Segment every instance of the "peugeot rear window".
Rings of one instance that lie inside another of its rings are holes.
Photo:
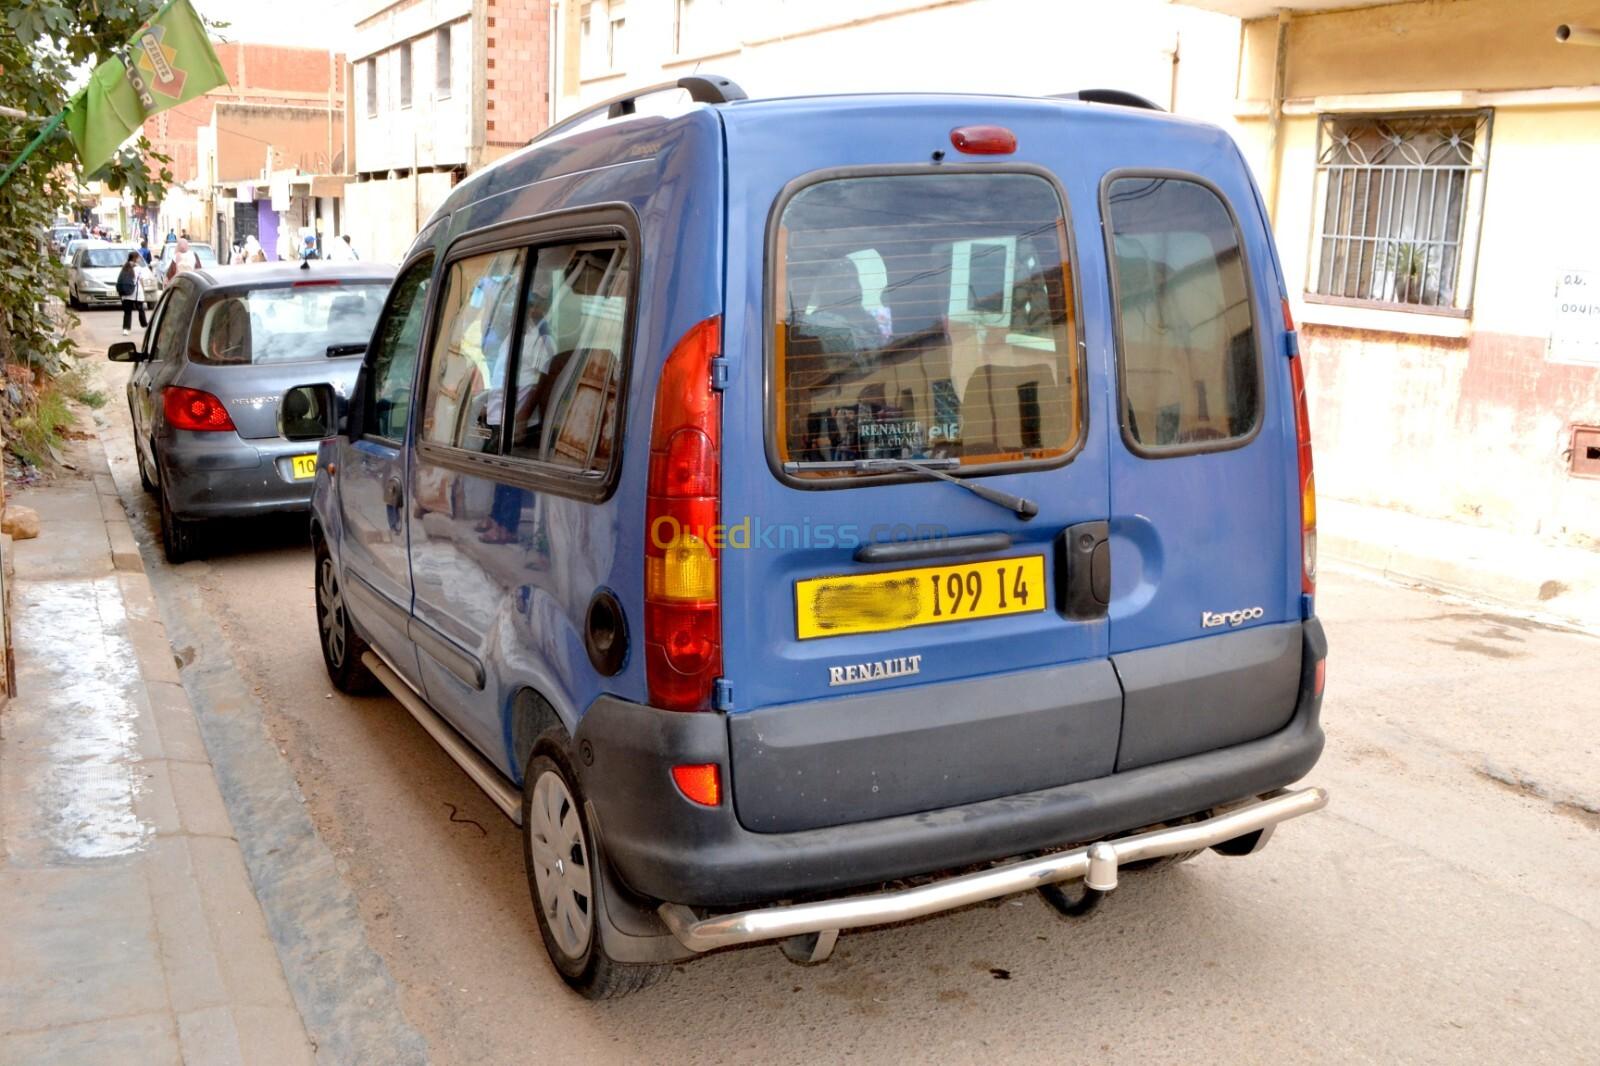
[[[945,460],[965,466],[1060,458],[1074,448],[1082,431],[1074,296],[1062,204],[1053,185],[1040,176],[1015,171],[844,177],[806,186],[790,198],[781,213],[775,251],[775,429],[780,462],[795,477],[835,477],[860,472],[854,464],[873,459]]]
[[[210,295],[199,316],[191,351],[195,362],[217,365],[269,364],[364,353],[388,289],[387,283],[320,283],[258,288],[241,292],[226,292]]]

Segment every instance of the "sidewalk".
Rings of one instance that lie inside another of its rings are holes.
[[[39,511],[42,535],[14,546],[13,600],[19,691],[0,723],[0,1063],[311,1063],[313,1054],[262,916],[132,536],[99,445],[73,448],[73,460],[95,476],[17,492],[11,499]]]
[[[1319,550],[1324,557],[1378,572],[1390,578],[1431,586],[1470,597],[1492,601],[1582,627],[1600,627],[1600,552],[1544,541],[1536,537],[1329,499],[1318,499]]]

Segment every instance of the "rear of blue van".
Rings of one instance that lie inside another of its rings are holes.
[[[1041,852],[1217,811],[1290,785],[1317,761],[1325,641],[1314,614],[1315,530],[1309,435],[1293,328],[1263,208],[1237,147],[1218,129],[1129,108],[983,97],[871,96],[745,102],[721,108],[727,188],[724,309],[677,342],[647,403],[653,403],[642,638],[648,705],[602,697],[577,726],[583,776],[613,868],[627,888],[647,899],[711,909],[764,904]]]

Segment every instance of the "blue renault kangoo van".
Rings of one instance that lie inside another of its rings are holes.
[[[1084,915],[1133,867],[1260,849],[1276,825],[1325,805],[1321,788],[1287,789],[1317,762],[1326,642],[1314,612],[1315,522],[1309,430],[1296,336],[1262,200],[1230,136],[1113,90],[1049,98],[882,94],[750,101],[726,78],[690,77],[670,87],[692,98],[669,114],[640,114],[631,95],[579,115],[454,188],[402,262],[349,401],[313,380],[284,397],[284,432],[319,445],[313,519],[318,617],[328,673],[344,692],[387,688],[522,830],[532,900],[549,957],[569,985],[594,998],[639,989],[683,959],[727,946],[773,941],[799,963],[826,960],[840,933],[1036,889],[1065,915]]]

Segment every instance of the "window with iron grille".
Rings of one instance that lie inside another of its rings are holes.
[[[1317,184],[1318,202],[1308,296],[1332,300],[1464,312],[1470,309],[1490,135],[1490,111],[1378,116],[1323,116],[1320,121]]]

